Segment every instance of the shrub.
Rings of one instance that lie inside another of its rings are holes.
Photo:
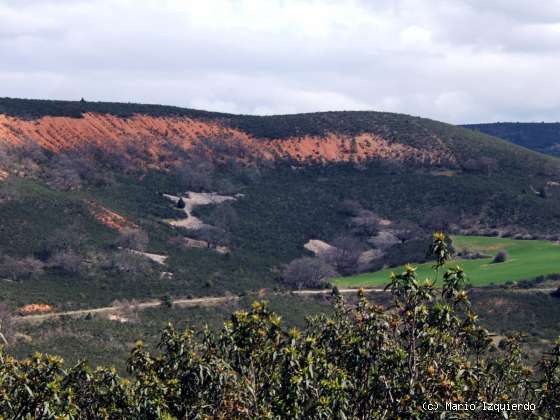
[[[138,341],[129,360],[129,379],[120,378],[114,369],[90,368],[84,362],[67,369],[60,358],[38,354],[28,360],[18,361],[0,348],[0,412],[8,418],[116,418],[120,419],[157,418],[275,418],[308,419],[338,418],[353,419],[376,418],[473,418],[473,412],[447,407],[454,402],[477,401],[503,405],[479,418],[560,418],[560,341],[556,342],[535,367],[527,366],[518,335],[509,335],[496,346],[473,312],[465,285],[466,275],[460,267],[446,270],[441,277],[441,290],[435,290],[433,280],[418,280],[415,268],[408,264],[402,273],[392,275],[388,287],[394,304],[389,310],[368,301],[362,291],[358,292],[357,302],[351,306],[338,296],[334,299],[334,312],[310,318],[304,330],[283,328],[281,319],[263,302],[254,302],[250,310],[237,310],[218,333],[206,329],[197,334],[189,329],[180,332],[170,325],[163,331],[157,353],[148,352]],[[442,237],[437,236],[431,248],[436,271],[442,270],[449,256]],[[425,410],[427,401],[440,408],[437,414]]]
[[[495,256],[493,260],[493,263],[501,263],[505,262],[508,258],[508,253],[505,251],[499,251]]]
[[[172,308],[173,306],[173,300],[170,295],[165,295],[161,297],[161,305],[166,308]]]

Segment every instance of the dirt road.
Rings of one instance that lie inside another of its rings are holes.
[[[53,318],[66,316],[71,317],[77,317],[89,314],[107,314],[116,313],[122,310],[122,306],[112,306],[48,313],[13,317],[13,321],[18,322],[41,322]],[[173,300],[173,305],[181,307],[208,306],[212,306],[237,301],[241,298],[238,296],[220,296],[216,297],[182,298]],[[302,295],[306,296],[315,295],[326,295],[332,293],[331,289],[323,289],[319,290],[301,290],[283,293],[285,294]],[[534,288],[532,289],[506,289],[511,292],[524,293],[549,293],[557,289],[553,288]],[[163,303],[159,300],[142,301],[133,307],[138,310],[161,306]],[[381,288],[363,288],[364,293],[389,293]],[[343,294],[355,294],[360,289],[352,288],[343,288],[338,291]]]
[[[66,316],[71,317],[77,317],[89,314],[106,314],[115,313],[123,309],[120,305],[111,306],[49,313],[20,316],[13,317],[13,321],[18,322],[39,322],[53,318]],[[210,306],[237,301],[241,298],[237,296],[221,296],[217,297],[185,298],[173,300],[173,305],[181,307],[202,306]],[[302,290],[290,292],[296,295],[313,295],[330,294],[332,289],[323,289],[321,290]],[[139,310],[161,306],[162,302],[159,300],[151,300],[136,304],[134,308]],[[358,289],[339,289],[340,293],[356,293]],[[365,293],[379,292],[383,292],[383,289],[364,289]]]

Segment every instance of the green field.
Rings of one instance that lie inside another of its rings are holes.
[[[494,237],[472,236],[458,236],[452,236],[453,244],[457,252],[464,249],[481,252],[492,257],[480,259],[468,260],[458,258],[451,261],[449,266],[458,265],[463,267],[468,275],[469,281],[473,286],[484,286],[492,284],[501,284],[509,281],[513,282],[526,279],[532,279],[538,276],[556,273],[560,273],[560,246],[551,242],[539,240],[518,240]],[[333,284],[344,287],[371,286],[383,286],[387,284],[391,272],[401,272],[404,268],[400,266],[371,273],[366,273],[348,277],[334,279]],[[417,264],[418,278],[426,278],[432,275],[432,263]],[[500,263],[492,263],[493,257],[497,252],[505,249],[509,256],[506,262]]]

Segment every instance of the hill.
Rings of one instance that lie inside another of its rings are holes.
[[[225,114],[154,105],[0,99],[0,143],[4,145],[0,158],[0,229],[2,237],[11,239],[0,244],[3,285],[0,296],[13,310],[32,303],[46,303],[57,310],[107,305],[116,299],[138,299],[225,294],[285,286],[281,281],[286,263],[314,253],[303,247],[311,240],[321,241],[340,251],[330,256],[330,263],[341,274],[372,270],[388,264],[423,260],[425,237],[434,229],[460,230],[464,232],[529,235],[552,238],[560,227],[560,196],[557,192],[560,164],[556,160],[471,130],[413,116],[376,112],[334,112],[262,117]]]
[[[464,125],[466,127],[490,135],[502,138],[529,149],[555,156],[560,156],[560,123],[537,123],[499,122],[497,123],[475,124]]]

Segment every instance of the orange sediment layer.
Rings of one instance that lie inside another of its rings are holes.
[[[188,150],[196,145],[211,148],[200,140],[207,140],[210,144],[214,138],[243,150],[251,157],[272,160],[288,158],[300,162],[329,162],[362,161],[373,159],[413,160],[431,164],[455,161],[452,155],[440,141],[421,149],[393,141],[388,141],[377,135],[370,133],[364,133],[357,136],[349,136],[332,133],[324,136],[307,136],[273,140],[256,138],[238,129],[227,127],[217,122],[211,122],[182,117],[155,117],[137,114],[127,119],[106,114],[85,113],[82,118],[58,117],[44,117],[33,120],[26,120],[0,114],[0,143],[19,145],[31,141],[55,152],[95,146],[103,150],[121,152],[135,146],[143,149],[148,161],[157,162],[169,156],[169,145],[174,145],[184,150]]]
[[[88,200],[87,203],[93,216],[97,220],[101,223],[110,228],[116,230],[121,230],[126,228],[135,229],[139,227],[132,222],[128,220],[123,216],[91,200]]]
[[[48,304],[28,304],[18,309],[17,312],[21,315],[25,315],[41,313],[45,313],[49,312],[53,310],[53,306]]]

